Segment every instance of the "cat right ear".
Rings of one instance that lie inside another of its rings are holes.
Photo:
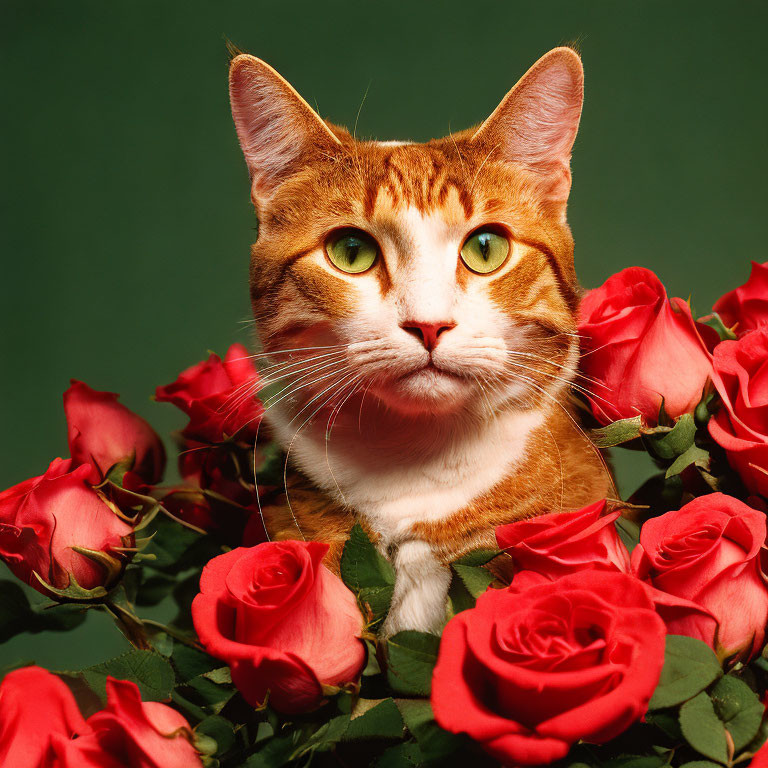
[[[325,123],[285,79],[266,63],[251,55],[241,54],[232,60],[229,72],[230,103],[237,133],[252,181],[252,196],[254,200],[271,196],[279,184],[299,169],[312,154],[334,150],[340,146],[340,142]]]

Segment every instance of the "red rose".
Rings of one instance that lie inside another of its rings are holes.
[[[712,438],[725,449],[729,463],[738,473],[750,492],[768,496],[768,326],[747,334],[737,341],[724,341],[715,349],[713,382],[722,402],[722,407],[709,422],[709,431]]]
[[[185,449],[179,455],[179,471],[185,482],[214,492],[241,506],[247,506],[254,501],[254,493],[243,485],[241,481],[240,472],[249,469],[252,461],[252,450],[244,457],[240,452],[238,465],[229,445],[217,445],[201,444],[187,439]]]
[[[768,261],[762,264],[753,261],[751,274],[747,282],[743,285],[723,295],[714,305],[713,310],[719,314],[725,325],[734,329],[740,337],[752,330],[768,325]]]
[[[713,329],[694,321],[688,304],[679,298],[668,300],[664,287],[652,271],[635,267],[626,269],[611,277],[599,288],[588,292],[581,303],[578,333],[583,335],[582,371],[595,381],[590,402],[593,413],[602,424],[641,415],[649,426],[657,423],[662,402],[668,416],[675,418],[694,410],[701,398],[712,369],[710,349],[719,340]]]
[[[762,648],[768,616],[768,590],[761,572],[761,553],[766,537],[766,519],[764,514],[725,494],[716,493],[694,499],[680,509],[647,521],[641,529],[640,542],[632,554],[632,568],[637,577],[647,581],[663,592],[698,603],[711,612],[719,622],[716,649],[724,659],[738,654],[742,658],[751,657]],[[696,630],[683,618],[677,626],[669,626],[669,632],[697,637]]]
[[[85,732],[87,727],[70,691],[62,680],[49,672],[38,667],[28,667],[13,671],[7,674],[0,685],[0,765],[16,768],[38,768],[51,765],[52,753],[50,736],[58,733],[70,737],[75,734]]]
[[[9,673],[0,686],[0,765],[16,768],[191,768],[202,765],[198,752],[191,743],[192,732],[183,715],[158,702],[142,702],[137,686],[131,682],[107,678],[107,708],[84,720],[69,689],[58,677],[39,667],[29,667]]]
[[[616,531],[614,523],[620,515],[620,509],[605,513],[606,502],[602,500],[578,510],[545,514],[531,519],[514,522],[496,529],[497,545],[511,553],[516,570],[531,570],[553,579],[580,570],[590,568],[614,570],[629,572],[629,554]]]
[[[329,546],[319,543],[288,540],[260,544],[251,548],[238,548],[211,560],[203,569],[200,592],[192,603],[193,622],[201,642],[209,653],[223,660],[230,666],[233,681],[250,704],[260,706],[269,693],[269,704],[281,712],[292,713],[310,710],[322,704],[325,686],[336,687],[356,681],[364,665],[365,649],[359,638],[363,630],[363,619],[355,598],[342,581],[321,563]]]
[[[119,394],[93,390],[83,382],[72,380],[70,388],[64,393],[64,407],[67,423],[70,454],[76,465],[91,463],[97,471],[92,479],[95,484],[117,463],[133,457],[131,471],[147,484],[155,484],[161,480],[165,466],[165,452],[160,438],[146,421],[118,402]]]
[[[181,373],[174,383],[156,389],[156,400],[163,402],[171,402],[187,414],[191,420],[183,432],[185,438],[207,443],[218,443],[237,434],[244,439],[252,440],[264,409],[255,396],[258,390],[259,376],[245,347],[235,344],[230,347],[223,361],[215,354]]]
[[[15,575],[43,593],[47,592],[34,573],[53,587],[64,589],[69,585],[71,576],[81,587],[89,589],[99,586],[109,586],[117,576],[123,564],[122,556],[113,550],[123,546],[132,534],[132,527],[119,518],[91,486],[89,480],[95,471],[89,463],[73,468],[71,460],[55,459],[44,475],[31,479],[0,493],[0,556]],[[101,563],[79,552],[76,548],[94,551]]]
[[[664,659],[665,628],[643,586],[630,575],[592,570],[578,572],[552,582],[526,583],[528,579],[516,577],[509,589],[489,590],[479,597],[475,608],[456,615],[444,629],[432,682],[432,704],[437,722],[450,732],[467,734],[504,765],[527,765],[549,763],[565,756],[575,741],[603,743],[617,736],[646,712],[649,699],[657,685]]]

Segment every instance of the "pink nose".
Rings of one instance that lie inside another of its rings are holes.
[[[452,329],[457,324],[450,322],[425,323],[414,321],[407,321],[401,325],[403,330],[419,339],[428,351],[432,351],[437,345],[441,334]]]

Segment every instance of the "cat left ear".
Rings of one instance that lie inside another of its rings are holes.
[[[252,196],[254,200],[270,196],[281,182],[297,171],[314,156],[333,151],[340,146],[340,142],[331,130],[290,84],[265,62],[251,55],[240,54],[231,61],[229,77],[231,107],[237,133],[252,181]]]
[[[578,54],[571,48],[561,47],[552,50],[539,59],[509,92],[490,116],[473,135],[471,141],[491,152],[499,151],[504,160],[524,165],[540,175],[542,189],[547,199],[553,202],[563,203],[567,201],[571,183],[570,164],[571,150],[577,133],[583,101],[583,68]]]

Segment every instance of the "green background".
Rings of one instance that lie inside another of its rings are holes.
[[[702,314],[721,293],[746,279],[749,259],[765,260],[768,82],[765,48],[766,4],[753,2],[574,0],[535,2],[472,0],[441,2],[283,1],[137,2],[2,0],[0,11],[2,172],[0,176],[2,265],[0,284],[0,489],[42,472],[53,457],[67,454],[61,396],[70,376],[114,392],[164,433],[181,425],[180,413],[149,401],[151,391],[212,349],[221,352],[234,340],[248,342],[247,262],[255,221],[249,201],[247,176],[228,111],[225,37],[274,65],[324,117],[352,126],[359,109],[358,136],[423,140],[480,122],[535,59],[555,45],[575,42],[584,56],[587,94],[580,134],[575,148],[570,219],[576,240],[577,270],[585,286],[595,286],[620,268],[639,264],[657,271],[672,295],[689,296]],[[101,661],[121,649],[122,640],[103,617],[94,614],[81,629],[65,635],[21,636],[0,647],[0,664],[29,658],[56,669]],[[619,460],[622,485],[628,490],[643,476],[634,454]]]

